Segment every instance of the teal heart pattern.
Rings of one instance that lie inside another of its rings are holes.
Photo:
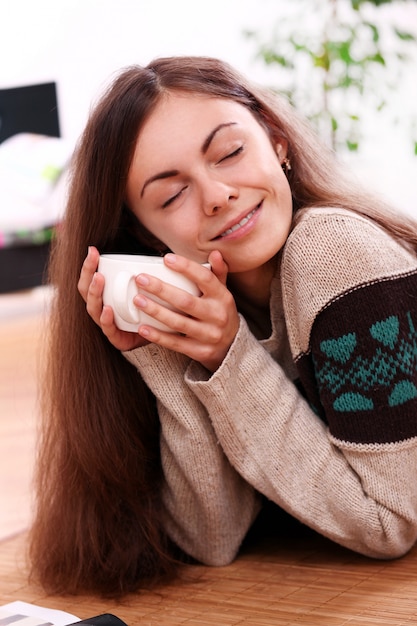
[[[417,389],[414,383],[408,380],[403,380],[396,384],[393,390],[388,399],[388,403],[391,407],[400,405],[406,402],[417,398]]]
[[[321,342],[320,347],[322,351],[327,357],[331,358],[337,362],[345,364],[351,357],[357,345],[356,333],[349,333],[338,338],[325,340]]]
[[[386,319],[382,321],[377,322],[371,326],[370,333],[372,337],[383,345],[388,347],[393,350],[398,340],[400,325],[399,320],[397,316],[391,316]]]
[[[368,328],[371,341],[366,341],[362,334],[360,342],[357,335],[353,332],[337,337],[326,338],[319,343],[321,355],[313,356],[316,380],[321,395],[331,396],[333,408],[336,412],[354,412],[372,410],[374,406],[374,398],[376,393],[385,397],[385,405],[391,407],[399,406],[417,398],[416,376],[417,372],[417,334],[409,311],[402,322],[404,326],[402,330],[399,317],[394,315],[375,322]]]

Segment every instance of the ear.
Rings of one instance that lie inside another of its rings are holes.
[[[280,138],[277,142],[275,147],[280,163],[282,164],[284,160],[287,156],[288,148],[288,141],[284,138]]]

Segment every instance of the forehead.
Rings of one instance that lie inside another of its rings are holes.
[[[166,94],[161,98],[144,124],[138,136],[136,151],[156,149],[160,146],[177,142],[184,143],[185,140],[192,142],[201,143],[212,130],[219,124],[231,123],[241,126],[255,129],[261,127],[248,108],[233,100],[179,92],[171,92]]]

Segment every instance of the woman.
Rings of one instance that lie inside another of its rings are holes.
[[[51,281],[57,289],[50,318],[50,341],[44,385],[44,425],[37,472],[37,511],[31,535],[32,570],[48,589],[122,594],[174,575],[183,554],[213,566],[231,562],[266,498],[332,540],[373,558],[394,558],[408,552],[417,537],[417,457],[416,226],[355,186],[310,129],[283,100],[249,84],[229,66],[212,58],[159,58],[146,68],[132,67],[118,77],[92,113],[76,154],[66,217],[51,260]],[[135,279],[148,294],[159,294],[182,312],[173,312],[142,296],[134,304],[178,332],[169,334],[142,324],[134,334],[116,329],[111,308],[102,306],[103,276],[96,272],[100,251],[163,254],[167,265],[197,282],[203,295],[197,299],[143,274]],[[200,265],[209,260],[212,272]]]

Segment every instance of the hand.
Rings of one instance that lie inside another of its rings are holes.
[[[78,284],[78,290],[86,303],[86,308],[88,313],[95,322],[101,329],[113,346],[120,350],[125,351],[130,350],[148,343],[144,338],[135,333],[123,331],[117,328],[114,322],[113,309],[108,306],[103,306],[102,296],[104,285],[104,276],[96,272],[99,260],[99,251],[94,247],[90,247],[88,254],[83,264]]]
[[[170,327],[176,333],[168,333],[147,325],[141,325],[138,331],[141,337],[159,345],[184,354],[199,362],[212,373],[219,367],[226,355],[235,337],[239,327],[239,317],[233,296],[226,286],[228,268],[219,250],[210,254],[208,261],[211,265],[211,271],[200,264],[178,255],[168,254],[163,258],[168,267],[183,274],[196,284],[202,293],[200,297],[193,296],[154,277],[142,273],[136,279],[137,285],[143,290],[158,297],[174,306],[177,311],[172,311],[141,294],[135,297],[134,302],[137,307]]]

